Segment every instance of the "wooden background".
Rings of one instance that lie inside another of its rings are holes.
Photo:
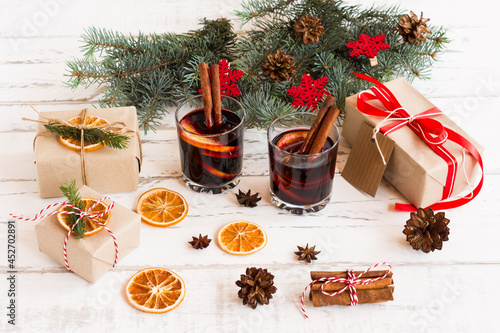
[[[33,223],[17,222],[17,326],[7,325],[7,280],[0,278],[0,331],[45,332],[179,331],[200,332],[329,332],[343,330],[358,332],[490,332],[495,330],[499,309],[500,287],[495,282],[500,273],[500,252],[498,244],[500,161],[497,152],[500,92],[499,47],[495,40],[497,12],[490,1],[405,1],[399,2],[403,8],[425,13],[432,23],[444,25],[452,42],[435,67],[431,80],[414,82],[415,86],[436,105],[485,146],[485,184],[480,196],[467,206],[445,212],[450,221],[451,234],[442,251],[426,254],[412,250],[401,233],[409,214],[393,212],[393,204],[403,199],[396,190],[384,181],[375,199],[363,195],[336,175],[332,202],[320,213],[304,216],[292,216],[272,206],[268,192],[268,168],[264,131],[247,130],[245,146],[244,178],[238,188],[259,191],[263,197],[258,208],[251,209],[239,206],[231,192],[216,197],[191,192],[182,184],[173,115],[169,114],[158,131],[143,137],[145,159],[138,192],[111,194],[117,202],[133,210],[140,193],[155,187],[167,187],[182,193],[190,205],[189,216],[180,224],[165,230],[142,225],[141,245],[94,285],[85,282],[38,251]],[[133,33],[183,32],[196,27],[200,18],[232,17],[241,1],[217,0],[208,1],[138,0],[108,1],[26,0],[21,2],[0,0],[0,272],[7,272],[6,236],[8,212],[31,216],[55,200],[38,198],[32,147],[35,125],[21,121],[21,117],[34,117],[28,102],[41,111],[79,109],[94,104],[100,91],[96,88],[71,90],[64,85],[67,59],[81,56],[79,37],[85,28],[93,25]],[[363,269],[379,261],[389,261],[394,267],[395,301],[390,303],[347,307],[314,308],[307,302],[310,318],[305,321],[299,310],[300,294],[309,281],[309,270]],[[150,266],[162,266],[176,271],[187,282],[187,296],[179,308],[167,314],[155,315],[139,312],[128,305],[123,296],[123,285],[134,272]],[[221,226],[235,219],[246,219],[261,224],[268,233],[269,243],[264,250],[245,258],[227,255],[214,244],[204,251],[194,251],[187,242],[200,232],[214,237]],[[270,305],[253,310],[240,304],[234,283],[247,266],[267,267],[274,275],[278,291]],[[309,265],[296,261],[295,245],[316,244],[321,253],[317,261]],[[337,167],[342,170],[349,148],[342,142]],[[370,6],[373,2],[362,0],[347,3]],[[376,4],[392,4],[396,1],[380,1]]]

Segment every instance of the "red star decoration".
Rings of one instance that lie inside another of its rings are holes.
[[[327,83],[328,79],[327,77],[321,77],[317,80],[313,80],[309,74],[304,74],[301,79],[300,85],[287,89],[287,93],[294,98],[292,105],[296,108],[301,106],[305,106],[312,111],[316,109],[319,101],[323,99],[324,95],[327,95],[328,93],[324,88]]]
[[[241,94],[240,90],[236,84],[238,80],[242,77],[244,71],[238,70],[230,70],[228,61],[226,59],[222,59],[219,63],[219,73],[221,89],[221,95],[228,95],[234,97],[240,96]],[[200,88],[198,92],[201,94],[203,90]]]
[[[374,37],[369,37],[371,36],[365,34],[361,34],[357,41],[344,44],[349,48],[353,49],[350,54],[351,57],[356,57],[360,55],[365,55],[369,58],[375,58],[378,51],[383,50],[390,48],[389,44],[382,42],[385,38],[385,34],[378,35]]]

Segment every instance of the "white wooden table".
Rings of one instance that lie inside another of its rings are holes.
[[[450,221],[451,234],[442,251],[426,254],[415,251],[408,245],[401,231],[410,214],[394,212],[391,206],[402,199],[399,193],[384,181],[375,199],[363,195],[336,174],[331,203],[321,212],[305,216],[293,216],[272,206],[268,192],[268,165],[264,130],[247,130],[245,145],[244,176],[238,189],[258,191],[264,198],[255,209],[239,206],[232,191],[216,196],[193,193],[182,184],[173,114],[168,115],[158,131],[143,136],[144,163],[137,192],[112,194],[112,199],[134,210],[139,194],[154,187],[166,187],[182,193],[190,205],[189,215],[182,223],[164,230],[145,225],[141,226],[141,245],[92,286],[38,251],[33,224],[17,222],[17,310],[15,327],[7,324],[7,278],[0,278],[0,331],[45,332],[126,332],[130,331],[209,332],[327,332],[343,330],[362,332],[372,331],[395,332],[495,332],[499,309],[500,288],[496,281],[500,275],[500,253],[498,242],[500,159],[497,153],[500,92],[500,73],[498,69],[498,45],[493,38],[497,12],[487,0],[477,0],[472,7],[469,1],[404,1],[401,5],[432,18],[432,23],[444,25],[453,41],[435,67],[431,80],[413,82],[421,92],[485,146],[485,185],[479,196],[467,206],[445,212]],[[64,87],[65,60],[80,56],[78,37],[86,26],[96,25],[126,32],[181,32],[195,28],[199,18],[232,17],[233,10],[239,8],[240,1],[190,1],[156,0],[147,2],[127,0],[117,2],[92,0],[82,2],[28,0],[23,2],[0,0],[0,272],[7,277],[7,220],[10,212],[30,216],[55,200],[38,198],[32,147],[35,125],[21,121],[21,117],[35,117],[27,104],[32,103],[39,111],[78,109],[91,106],[98,98],[98,89],[78,89],[74,91]],[[308,282],[310,270],[363,269],[379,261],[387,261],[394,266],[395,302],[358,306],[313,308],[307,301],[310,319],[305,320],[299,310],[300,295]],[[187,286],[187,295],[182,305],[172,312],[160,315],[142,313],[129,306],[123,296],[123,285],[134,272],[150,266],[162,266],[173,270],[182,276]],[[213,244],[203,251],[193,250],[187,242],[200,233],[214,237],[222,225],[238,218],[253,221],[264,227],[270,237],[267,247],[253,255],[241,257],[226,254]],[[270,304],[253,310],[241,304],[235,283],[248,266],[265,267],[274,274],[278,290]],[[312,265],[297,261],[293,251],[307,242],[322,252]],[[338,171],[342,170],[349,151],[342,141],[337,166]],[[370,0],[348,2],[371,5]]]

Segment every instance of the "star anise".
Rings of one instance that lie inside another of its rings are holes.
[[[310,264],[312,260],[317,260],[317,259],[316,255],[320,253],[322,251],[315,251],[315,246],[309,247],[307,243],[305,247],[298,246],[296,247],[300,250],[295,252],[294,253],[299,256],[297,260],[306,260]]]
[[[194,249],[203,249],[209,246],[211,239],[208,238],[208,235],[203,236],[200,234],[199,233],[199,237],[196,237],[192,236],[193,240],[189,242],[188,243],[192,245]]]
[[[236,196],[239,203],[247,207],[253,207],[257,206],[257,202],[261,200],[261,197],[258,197],[258,192],[255,194],[251,194],[251,189],[250,191],[249,189],[247,193],[243,193],[240,189],[239,192]]]

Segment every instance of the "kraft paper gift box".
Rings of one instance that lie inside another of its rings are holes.
[[[104,193],[135,191],[138,187],[138,180],[141,162],[140,140],[137,134],[131,134],[127,149],[116,149],[105,146],[97,150],[85,152],[85,165],[87,185],[97,191]],[[71,179],[76,179],[78,186],[84,185],[82,179],[82,166],[80,152],[68,149],[61,144],[57,135],[48,133],[42,124],[39,124],[34,144],[36,169],[40,197],[45,198],[63,196],[59,187]],[[120,107],[116,108],[88,109],[87,116],[97,116],[111,122],[124,122],[127,128],[138,132],[138,123],[135,107]],[[41,112],[44,117],[65,120],[81,115],[82,110],[72,110],[74,111]]]
[[[67,256],[69,267],[73,272],[89,282],[94,283],[102,276],[113,267],[116,253],[113,239],[109,233],[104,229],[95,234],[81,238],[74,235],[70,235],[67,246]],[[140,215],[116,203],[114,207],[110,210],[111,216],[107,226],[116,237],[118,246],[118,261],[140,245]],[[36,225],[35,229],[39,250],[63,266],[65,266],[63,251],[63,243],[67,235],[68,231],[61,226],[57,219],[57,214],[45,218]],[[104,196],[84,185],[80,190],[81,197],[99,199]],[[111,200],[107,199],[103,203],[110,204]]]
[[[391,157],[388,163],[384,176],[406,199],[416,207],[427,207],[442,200],[448,169],[447,162],[439,156],[406,125],[401,128],[387,135],[396,143]],[[403,108],[411,115],[415,115],[433,108],[435,106],[402,77],[383,84],[395,95]],[[359,130],[363,122],[375,127],[385,117],[377,117],[364,114],[357,109],[357,94],[347,98],[345,105],[345,117],[341,135],[351,144],[354,143]],[[458,169],[454,189],[452,195],[456,195],[469,187],[466,176],[472,184],[477,173],[477,161],[467,152],[463,153],[463,148],[449,141],[443,145],[456,158]],[[449,118],[445,114],[431,117],[442,123],[445,127],[450,128],[470,141],[481,154],[483,151],[483,147]],[[380,108],[385,109],[378,100],[374,105]],[[384,125],[392,122],[388,121]]]

